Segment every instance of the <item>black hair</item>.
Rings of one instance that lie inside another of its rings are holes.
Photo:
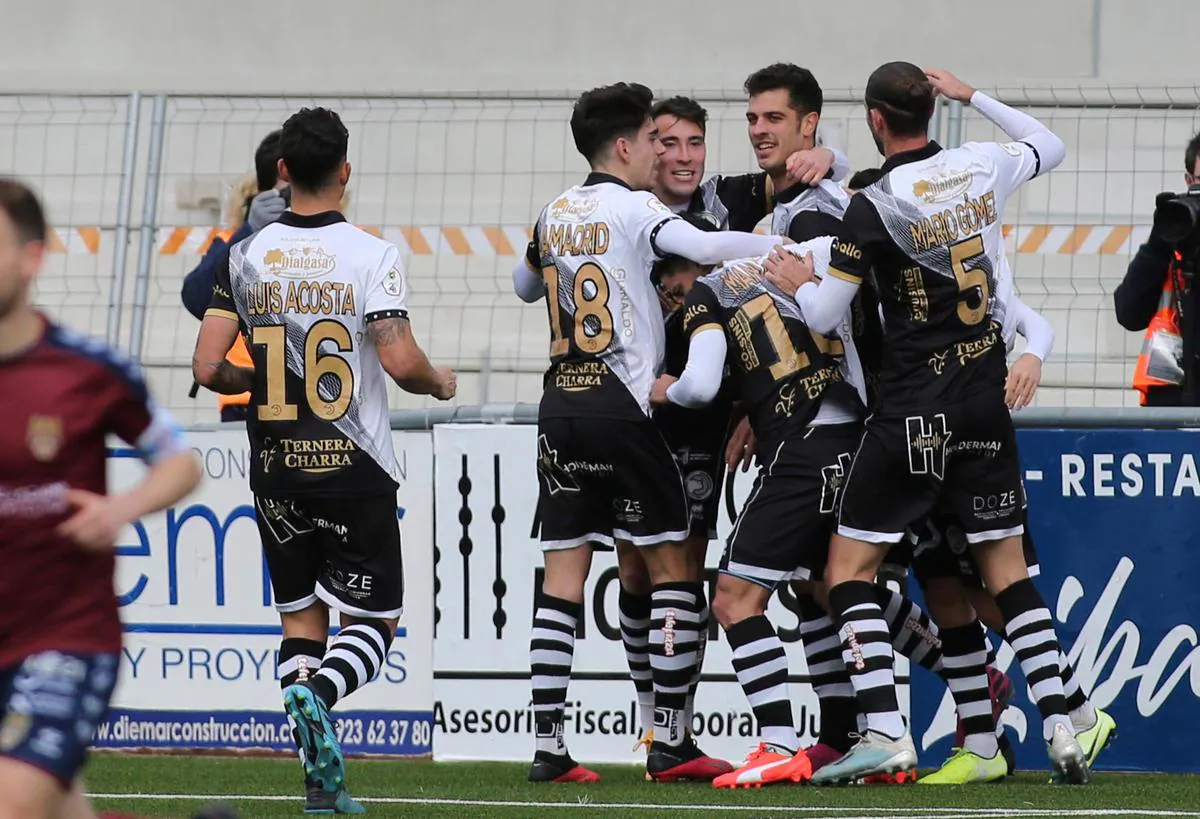
[[[650,117],[653,94],[649,88],[640,84],[621,83],[595,88],[582,94],[575,103],[570,122],[571,131],[578,151],[592,164],[604,153],[617,138],[624,137],[632,140]]]
[[[922,69],[912,63],[896,61],[884,64],[872,73],[866,86],[865,101],[868,109],[879,110],[891,133],[900,137],[908,137],[926,134],[934,111],[935,97],[933,86]]]
[[[267,135],[261,142],[255,152],[254,158],[257,186],[259,193],[275,187],[278,180],[278,161],[280,157],[280,139],[281,131],[277,129]]]
[[[662,278],[677,272],[691,261],[681,256],[675,255],[667,255],[656,262],[652,267],[650,275],[652,284],[656,287],[660,286]],[[704,215],[693,213],[685,213],[680,215],[681,219],[699,230],[706,232],[715,232],[720,229],[712,220]]]
[[[337,113],[327,108],[301,108],[282,125],[279,141],[279,153],[286,166],[293,187],[310,193],[319,191],[328,185],[347,157],[348,147],[348,132]]]
[[[42,204],[35,193],[29,187],[14,179],[8,178],[0,178],[0,208],[14,224],[21,245],[33,242],[45,242],[48,230]]]
[[[1185,151],[1185,159],[1186,171],[1189,175],[1194,173],[1197,160],[1200,156],[1200,133],[1197,133],[1189,142]]]
[[[706,110],[694,99],[683,96],[676,96],[661,101],[654,105],[650,115],[655,119],[661,115],[670,115],[682,120],[691,122],[699,127],[701,131],[705,134],[708,115]]]
[[[848,181],[846,187],[856,191],[869,186],[880,180],[884,175],[882,168],[867,168],[859,171],[852,175]]]
[[[752,73],[744,83],[744,91],[752,97],[764,92],[783,88],[788,91],[789,105],[802,116],[811,113],[821,114],[823,103],[823,94],[820,86],[811,71],[790,63],[775,63]]]

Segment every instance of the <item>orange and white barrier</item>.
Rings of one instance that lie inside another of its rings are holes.
[[[528,226],[374,226],[362,225],[363,229],[396,244],[405,255],[414,256],[450,255],[455,256],[505,257],[522,254],[532,232]],[[1041,255],[1130,255],[1148,237],[1149,225],[1019,225],[1005,224],[1003,229],[1009,253]],[[156,237],[156,250],[159,255],[198,256],[205,252],[218,232],[218,227],[158,227]],[[95,227],[69,227],[51,231],[48,250],[53,253],[96,254],[114,239],[110,231]]]

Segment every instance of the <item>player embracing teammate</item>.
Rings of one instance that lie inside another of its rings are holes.
[[[651,270],[666,307],[677,309],[687,353],[668,356],[669,373],[655,384],[648,401],[670,413],[707,410],[701,464],[733,400],[740,400],[758,441],[762,470],[726,549],[712,610],[729,637],[736,671],[762,730],[762,743],[738,771],[657,769],[653,735],[648,772],[662,779],[698,776],[732,786],[809,778],[828,785],[914,770],[917,755],[896,703],[892,653],[900,649],[947,681],[959,712],[962,746],[930,784],[990,781],[1008,773],[997,743],[995,691],[990,691],[984,633],[969,606],[939,629],[919,608],[875,583],[886,554],[938,508],[950,510],[999,615],[992,619],[1012,645],[1039,704],[1055,780],[1082,784],[1114,725],[1078,692],[1021,549],[1024,508],[1010,407],[1026,404],[1037,381],[1026,359],[1007,376],[1006,341],[1038,330],[1013,294],[1000,232],[1004,201],[1017,186],[1061,162],[1066,149],[1043,125],[969,88],[948,74],[891,62],[873,73],[866,92],[869,126],[887,163],[852,203],[819,172],[800,185],[786,174],[791,152],[813,146],[784,142],[793,133],[812,138],[820,113],[820,90],[807,71],[788,65],[770,66],[748,80],[750,138],[767,179],[718,177],[702,184],[704,112],[688,99],[661,102],[656,121],[667,150],[655,190],[699,227],[750,226],[765,202],[773,205],[773,232],[806,244],[706,265],[698,236],[688,254],[668,250]],[[833,752],[815,765],[798,747],[787,694],[785,653],[763,612],[778,584],[823,580],[795,587],[804,606],[805,649],[823,709],[822,743]],[[925,137],[937,92],[974,105],[1014,140],[945,150]],[[637,574],[622,565],[621,630],[644,714],[650,709],[637,637],[643,633]],[[675,453],[693,492],[692,594],[701,575],[707,494],[719,480],[692,465],[687,441]],[[970,499],[981,494],[1007,500],[1000,511],[976,516]],[[702,629],[707,611],[687,598],[688,622]],[[554,779],[584,778],[576,768],[556,768]],[[677,414],[665,427],[676,435],[687,429]],[[683,667],[677,661],[671,683],[682,689]],[[558,684],[565,690],[570,668],[559,666]],[[541,295],[529,280],[525,299]],[[594,291],[574,288],[576,301]]]

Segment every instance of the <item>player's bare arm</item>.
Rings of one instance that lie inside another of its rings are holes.
[[[235,395],[252,390],[254,369],[235,366],[225,358],[235,341],[238,331],[237,321],[226,316],[208,313],[202,322],[192,360],[193,377],[197,383],[214,392],[226,395]]]
[[[445,367],[434,368],[412,334],[409,319],[402,317],[390,317],[373,321],[368,325],[367,334],[376,349],[381,365],[397,385],[407,392],[422,395],[431,395],[440,400],[449,400],[455,396],[457,384],[456,375],[452,369]]]
[[[109,497],[78,489],[68,490],[67,500],[74,511],[72,515],[59,526],[58,532],[86,549],[101,550],[113,548],[122,529],[142,517],[170,507],[191,493],[199,483],[202,474],[198,458],[192,450],[186,449],[165,457],[150,468],[141,482],[127,491]]]

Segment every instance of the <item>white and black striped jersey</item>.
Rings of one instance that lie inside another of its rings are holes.
[[[854,386],[844,378],[842,339],[836,333],[826,337],[811,331],[797,303],[764,278],[765,256],[730,261],[697,280],[689,293],[684,308],[683,330],[688,337],[709,330],[721,330],[726,334],[727,356],[737,397],[746,403],[752,427],[763,451],[770,451],[780,440],[812,422],[826,400],[837,407],[839,420],[854,420],[863,406]]]
[[[836,182],[826,179],[813,186],[798,184],[776,193],[772,216],[771,232],[775,235],[788,237],[797,242],[808,241],[822,235],[838,235],[841,220],[850,200],[848,195]]]
[[[583,184],[567,189],[542,210],[525,260],[544,275],[551,332],[550,365],[545,378],[539,418],[597,416],[634,420],[650,417],[650,388],[661,369],[665,346],[665,329],[660,303],[649,273],[659,254],[653,242],[659,227],[678,218],[651,192],[631,190],[625,182],[607,174],[591,173]]]
[[[392,442],[385,374],[366,331],[370,321],[407,315],[405,277],[398,248],[351,225],[337,211],[302,217],[289,211],[278,221],[229,248],[225,262],[219,265],[209,312],[238,319],[254,361],[254,381],[246,426],[255,467],[249,482],[254,493],[265,497],[309,494],[365,494],[395,492],[400,476]]]
[[[883,164],[884,177],[855,196],[844,217],[844,232],[834,246],[830,274],[858,283],[872,272],[888,329],[878,381],[878,409],[891,411],[926,408],[960,400],[981,390],[1002,388],[1006,372],[1005,347],[1002,338],[1007,297],[1013,287],[1004,254],[1001,218],[1006,200],[1019,185],[1035,176],[1041,164],[1037,151],[1027,143],[972,143],[946,150],[932,142],[922,148],[892,156]]]
[[[778,193],[772,216],[772,234],[790,237],[796,243],[808,242],[823,236],[836,236],[842,231],[841,220],[850,201],[850,197],[841,186],[829,180],[823,180],[815,186],[799,184]],[[882,336],[874,294],[869,288],[863,288],[856,297],[841,324],[828,338],[839,340],[837,360],[847,381],[868,401],[873,391],[874,366],[878,359]]]
[[[771,180],[765,172],[729,176],[715,175],[703,181],[694,192],[689,202],[680,206],[670,206],[674,213],[698,216],[708,221],[720,230],[734,230],[750,232],[769,212],[773,201]]]

